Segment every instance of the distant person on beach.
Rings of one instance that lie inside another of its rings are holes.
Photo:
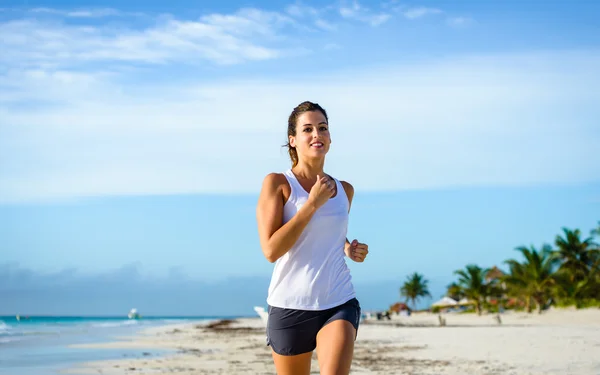
[[[264,179],[257,207],[257,221],[261,247],[266,259],[275,264],[268,292],[267,344],[271,347],[275,367],[278,375],[309,375],[312,353],[316,349],[321,374],[349,374],[361,312],[345,257],[357,262],[364,262],[369,246],[354,239],[351,243],[347,238],[349,212],[354,192],[352,185],[345,181],[340,181],[324,172],[325,157],[331,145],[330,129],[326,112],[319,104],[304,102],[294,108],[288,120],[288,150],[293,166],[282,173],[270,173]]]

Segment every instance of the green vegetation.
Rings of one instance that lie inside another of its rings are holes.
[[[490,270],[480,268],[480,267],[474,264],[468,264],[464,270],[457,270],[454,272],[458,277],[458,284],[464,296],[475,304],[475,309],[480,316],[482,312],[482,307],[487,297],[491,295],[494,284],[485,281],[485,276]]]
[[[416,309],[416,302],[419,298],[424,297],[431,297],[427,284],[430,282],[427,280],[422,275],[415,272],[411,275],[406,278],[406,280],[400,289],[400,296],[404,297],[407,303],[412,300],[413,309]]]
[[[457,280],[448,285],[446,295],[456,301],[466,300],[476,313],[480,314],[484,311],[495,312],[502,308],[526,311],[530,313],[534,311],[541,312],[551,306],[584,308],[591,307],[600,307],[600,220],[597,227],[591,231],[589,237],[584,237],[579,229],[562,228],[562,232],[555,237],[553,245],[545,244],[538,248],[531,246],[519,246],[515,248],[519,256],[505,261],[506,270],[495,267],[483,268],[475,264],[468,264],[465,268],[454,271]],[[426,280],[422,274],[414,273],[407,278],[400,290],[401,296],[411,301],[414,308],[415,301],[422,297],[430,296]],[[432,307],[433,312],[439,311],[439,307]]]
[[[401,296],[405,298],[408,303],[409,299],[412,303],[413,309],[416,309],[416,301],[423,297],[431,296],[428,287],[428,280],[424,279],[423,275],[419,274],[415,272],[407,278],[400,290]]]

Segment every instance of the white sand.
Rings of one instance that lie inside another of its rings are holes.
[[[366,321],[362,323],[357,339],[352,374],[422,374],[461,375],[465,374],[488,375],[496,374],[519,375],[557,374],[590,375],[600,374],[600,309],[582,310],[553,310],[540,315],[519,313],[502,315],[502,324],[498,324],[493,315],[445,315],[447,326],[439,327],[437,314],[414,314],[410,317],[395,316],[389,321]],[[141,336],[109,344],[86,345],[90,347],[139,348],[141,352],[148,348],[173,348],[177,353],[160,357],[149,357],[83,364],[80,368],[68,370],[72,374],[166,374],[188,375],[205,374],[276,374],[269,349],[265,344],[264,326],[258,319],[240,319],[225,327],[209,330],[206,323],[161,327],[145,331]],[[316,354],[313,358],[312,374],[319,374]]]

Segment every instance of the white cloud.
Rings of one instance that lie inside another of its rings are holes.
[[[207,61],[222,64],[231,64],[247,61],[272,59],[297,52],[277,40],[275,29],[282,27],[288,20],[284,17],[266,12],[247,10],[231,16],[213,15],[206,16],[200,21],[188,21],[169,18],[156,25],[140,30],[124,30],[107,27],[73,25],[57,22],[47,22],[32,20],[15,20],[0,24],[0,34],[4,35],[0,43],[0,49],[7,52],[0,55],[0,63],[7,65],[52,66],[64,66],[101,61],[113,61],[147,63],[164,63],[176,61],[192,64],[200,64]]]
[[[315,8],[298,3],[288,6],[285,12],[269,11],[245,7],[232,14],[208,14],[196,19],[185,19],[163,14],[155,19],[147,15],[137,27],[119,26],[104,21],[103,17],[114,16],[131,17],[139,14],[122,12],[110,8],[69,10],[45,8],[35,8],[24,12],[31,15],[44,14],[49,16],[39,18],[32,16],[11,19],[0,24],[0,48],[3,52],[0,56],[0,64],[8,67],[45,68],[66,68],[83,64],[114,62],[120,63],[163,64],[174,62],[189,64],[238,64],[243,62],[268,60],[305,54],[309,51],[298,37],[299,33],[329,32],[337,30],[336,20],[344,19],[376,27],[390,20],[390,14],[373,12],[354,1],[350,6]],[[67,22],[73,16],[84,20],[93,18],[94,22]]]
[[[409,19],[417,19],[428,15],[439,14],[443,12],[439,9],[435,8],[421,7],[417,7],[411,8],[406,9],[402,8],[398,11],[405,17]]]
[[[331,15],[332,7],[328,6],[317,8],[305,5],[299,2],[288,6],[287,6],[285,10],[287,14],[296,19],[298,24],[306,27],[306,30],[310,31],[311,29],[310,24],[320,30],[331,31],[337,30],[337,27]]]
[[[50,8],[34,8],[29,11],[32,13],[44,13],[65,16],[63,17],[84,18],[92,18],[113,16],[126,15],[141,15],[138,13],[123,13],[111,8],[82,9],[78,10],[69,10],[69,11]]]
[[[429,16],[447,14],[444,10],[438,8],[426,7],[413,7],[405,5],[397,5],[397,0],[392,2],[389,2],[382,5],[384,9],[388,9],[392,12],[401,16],[409,20],[417,20]],[[473,18],[462,16],[449,16],[446,18],[446,22],[449,26],[458,27],[467,26],[473,22]]]
[[[85,195],[256,192],[265,173],[289,167],[284,149],[285,123],[290,110],[303,99],[321,102],[329,112],[334,142],[328,164],[332,174],[351,180],[359,191],[434,188],[465,185],[521,185],[555,183],[577,183],[600,178],[596,169],[600,155],[589,151],[600,148],[600,136],[593,126],[600,113],[597,107],[600,55],[595,52],[564,52],[524,55],[495,55],[344,71],[324,71],[317,75],[273,80],[263,77],[243,80],[206,82],[198,78],[137,86],[128,85],[126,77],[110,71],[102,75],[57,71],[51,74],[39,71],[13,72],[1,80],[0,116],[3,120],[0,141],[0,198],[5,201],[77,197]]]
[[[139,13],[129,13],[110,8],[97,8],[68,10],[47,8],[35,8],[24,11],[27,17],[15,18],[0,23],[0,51],[0,66],[32,68],[67,68],[83,64],[108,63],[168,64],[174,62],[189,64],[236,64],[253,61],[260,61],[300,55],[310,52],[297,35],[307,31],[327,33],[338,29],[337,21],[343,19],[376,27],[390,20],[392,14],[384,12],[374,12],[354,1],[348,5],[332,6],[316,8],[297,3],[289,6],[282,12],[245,8],[231,14],[208,14],[196,19],[185,19],[163,14],[156,18]],[[128,27],[126,20],[118,26],[105,20],[109,16],[131,17],[144,15],[143,21],[135,23],[138,27]],[[414,18],[437,10],[428,8],[405,9],[405,14]],[[463,22],[458,17],[448,22],[455,25]],[[82,19],[76,23],[68,21],[73,17]]]
[[[142,28],[116,29],[98,22],[72,24],[61,20],[14,19],[0,24],[0,67],[0,200],[9,201],[114,194],[160,194],[206,192],[256,192],[265,173],[288,167],[285,151],[279,147],[285,140],[284,125],[290,110],[304,99],[320,101],[330,111],[334,143],[329,163],[334,172],[351,180],[360,189],[432,188],[459,185],[544,183],[566,181],[577,182],[596,177],[590,171],[599,162],[587,151],[599,146],[598,134],[592,131],[591,120],[598,117],[596,87],[600,80],[596,67],[600,61],[597,52],[496,55],[449,60],[421,61],[406,65],[363,67],[345,71],[323,70],[309,75],[271,78],[267,75],[240,76],[227,80],[196,75],[193,64],[229,64],[266,60],[306,53],[305,42],[293,33],[318,20],[331,20],[332,8],[319,9],[316,17],[310,8],[288,8],[287,13],[246,9],[230,14],[210,14],[193,21],[166,16]],[[185,64],[192,74],[153,81],[149,64],[156,64],[169,73]],[[346,48],[333,39],[322,38],[308,45],[319,50]],[[344,14],[351,20],[374,15],[355,2]]]
[[[315,26],[320,29],[328,31],[333,31],[337,30],[337,26],[336,25],[326,21],[322,19],[318,19],[314,21]]]
[[[458,27],[462,27],[467,26],[473,23],[473,19],[469,17],[451,17],[447,19],[447,23],[451,26]]]
[[[372,26],[378,26],[384,23],[390,19],[391,15],[387,13],[379,12],[381,13],[374,13],[369,9],[360,5],[357,1],[353,1],[351,5],[345,5],[339,7],[339,12],[341,16],[347,19],[356,20],[367,23]]]
[[[201,17],[201,21],[205,24],[212,26],[226,33],[245,36],[253,36],[257,35],[264,36],[275,36],[280,29],[286,26],[293,26],[297,24],[292,18],[277,12],[266,11],[250,8],[244,8],[233,14],[228,15],[218,14],[212,14]]]
[[[315,17],[319,15],[322,11],[316,8],[309,6],[304,5],[300,3],[289,5],[286,9],[287,13],[294,17],[300,18],[308,16],[309,17]]]

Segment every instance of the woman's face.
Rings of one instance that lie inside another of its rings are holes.
[[[329,130],[329,126],[325,117],[319,110],[302,113],[297,119],[296,126],[296,136],[290,136],[290,146],[295,147],[299,156],[311,158],[322,157],[329,151],[331,140]]]

